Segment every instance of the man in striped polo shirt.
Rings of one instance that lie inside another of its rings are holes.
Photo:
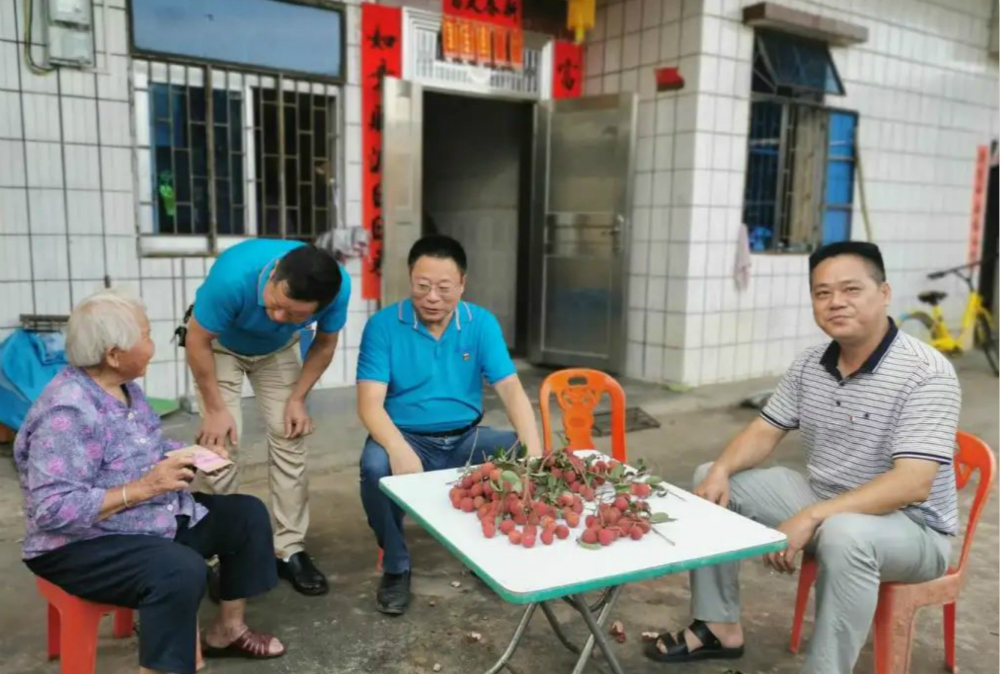
[[[897,330],[887,313],[891,292],[877,245],[860,242],[841,242],[821,248],[810,257],[810,285],[815,321],[833,341],[807,350],[796,358],[758,419],[731,442],[717,461],[695,471],[695,494],[781,531],[789,537],[787,549],[764,558],[777,571],[794,573],[798,552],[808,549],[819,563],[814,631],[803,674],[845,674],[851,672],[871,626],[881,581],[923,582],[941,576],[947,568],[951,539],[958,531],[957,499],[952,461],[961,400],[959,385],[952,365],[935,349]],[[664,663],[741,656],[745,639],[739,620],[738,563],[729,563],[691,572],[693,624],[676,635],[665,634],[647,649],[647,656]],[[761,468],[785,434],[799,428],[808,459],[806,476],[784,467]]]

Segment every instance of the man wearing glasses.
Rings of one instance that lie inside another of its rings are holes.
[[[351,278],[327,251],[295,241],[256,239],[233,246],[220,255],[197,293],[185,340],[187,360],[197,384],[202,421],[198,442],[206,446],[238,444],[242,430],[241,404],[244,374],[249,380],[267,426],[270,475],[270,501],[279,574],[304,595],[326,594],[328,582],[305,551],[304,540],[309,521],[305,438],[314,428],[305,404],[306,395],[329,367],[347,316]],[[232,493],[238,489],[238,473],[235,465],[202,480],[204,487],[217,493]],[[298,330],[316,323],[316,334],[303,363],[299,356]]]
[[[481,463],[499,447],[508,448],[521,440],[530,456],[542,453],[533,410],[518,377],[496,318],[484,308],[462,301],[467,264],[465,252],[457,240],[434,234],[416,242],[408,255],[412,297],[378,312],[369,319],[363,335],[357,370],[359,416],[369,433],[361,458],[361,496],[368,520],[383,551],[384,572],[375,601],[379,611],[392,615],[404,614],[410,599],[410,557],[403,537],[403,511],[379,490],[381,477],[464,466],[467,462]],[[483,378],[496,389],[515,431],[498,431],[479,425],[483,416]]]

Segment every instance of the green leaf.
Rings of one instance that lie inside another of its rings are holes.
[[[631,490],[630,485],[626,484],[617,484],[613,487],[616,494],[622,494],[629,493]]]
[[[624,465],[619,463],[612,469],[610,473],[610,477],[612,480],[616,480],[620,479],[625,469]]]
[[[652,487],[654,487],[662,483],[664,481],[660,476],[653,475],[648,478],[646,482]]]
[[[586,543],[582,541],[579,537],[577,540],[577,544],[582,547],[591,550],[600,550],[602,547],[599,543]]]
[[[650,514],[649,521],[654,524],[665,523],[669,522],[676,521],[676,518],[670,517],[667,513],[659,512],[655,512]]]

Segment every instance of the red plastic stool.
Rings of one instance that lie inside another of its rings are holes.
[[[133,632],[133,613],[131,609],[93,603],[72,595],[42,578],[36,578],[38,589],[48,603],[48,620],[47,653],[49,659],[61,658],[61,674],[93,674],[96,670],[96,652],[99,622],[105,614],[114,612],[114,638],[128,638]]]

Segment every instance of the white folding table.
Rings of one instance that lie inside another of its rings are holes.
[[[572,674],[582,674],[595,645],[600,648],[612,673],[623,674],[623,670],[609,645],[604,631],[623,585],[709,565],[759,556],[785,548],[785,535],[665,483],[669,494],[648,499],[653,511],[667,513],[674,521],[653,525],[654,530],[638,541],[620,540],[598,550],[587,549],[575,543],[584,528],[571,529],[570,537],[545,547],[540,540],[530,549],[512,545],[500,532],[492,539],[484,538],[477,516],[453,508],[447,493],[462,471],[454,469],[382,478],[380,488],[409,515],[472,570],[506,602],[527,606],[507,648],[487,674],[496,674],[507,665],[536,609],[541,608],[561,643],[580,656]],[[563,599],[580,614],[591,634],[583,648],[569,641],[547,602]],[[599,600],[591,606],[584,602],[584,592],[604,591]]]

